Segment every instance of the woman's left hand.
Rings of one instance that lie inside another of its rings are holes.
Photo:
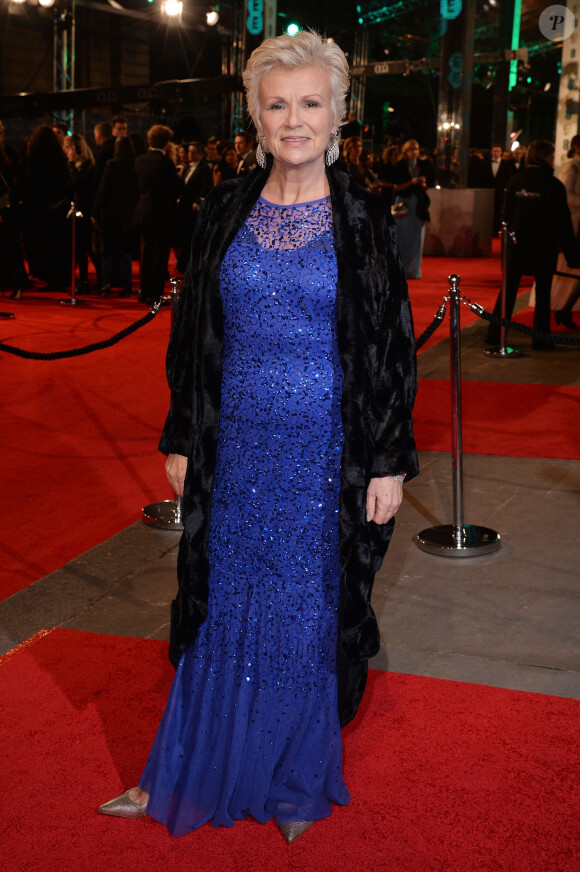
[[[366,508],[366,522],[372,521],[377,524],[384,524],[392,518],[401,504],[403,496],[403,485],[391,477],[371,478],[367,491]]]

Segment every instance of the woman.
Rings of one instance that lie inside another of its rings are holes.
[[[333,166],[348,84],[348,65],[337,44],[306,32],[266,40],[250,57],[244,76],[250,112],[259,135],[258,167],[251,175],[215,186],[207,197],[194,234],[191,256],[168,353],[172,400],[160,447],[168,455],[167,472],[174,489],[183,494],[184,527],[179,560],[180,587],[172,608],[171,658],[178,666],[168,705],[140,785],[101,808],[102,812],[135,817],[148,813],[179,835],[210,820],[216,827],[250,815],[262,823],[274,817],[287,841],[294,841],[319,819],[331,814],[331,802],[349,802],[342,776],[340,726],[353,718],[364,690],[368,658],[379,650],[378,626],[369,602],[373,579],[387,547],[402,494],[401,478],[418,472],[411,417],[415,388],[414,344],[409,302],[391,218],[378,197],[359,188],[344,170]]]
[[[567,160],[563,165],[558,177],[566,188],[567,200],[571,215],[575,235],[577,240],[580,232],[580,134],[572,138]],[[572,313],[575,303],[580,299],[580,272],[576,280],[557,275],[552,281],[551,294],[551,306],[555,311],[555,319],[557,324],[563,324],[572,329],[576,327]],[[560,253],[558,258],[557,271],[562,272],[568,271],[564,255]]]
[[[428,179],[422,162],[419,158],[419,143],[413,138],[404,143],[397,166],[396,185],[397,196],[403,198],[408,208],[408,213],[398,219],[396,223],[401,254],[406,277],[417,279],[421,278],[421,264],[426,222],[429,218],[429,200],[426,190],[428,186]]]
[[[63,148],[69,162],[69,169],[73,194],[77,210],[77,216],[75,220],[75,240],[76,260],[79,270],[79,284],[77,289],[79,293],[88,292],[90,288],[88,280],[88,262],[91,243],[91,215],[96,189],[96,183],[95,160],[92,152],[82,135],[78,134],[72,134],[64,138]]]
[[[361,161],[361,157],[363,149],[362,139],[356,136],[351,136],[344,141],[343,148],[343,159],[349,172],[358,183],[366,187],[365,169]]]
[[[93,209],[93,219],[95,227],[103,239],[102,268],[103,287],[100,296],[108,296],[113,286],[121,287],[120,297],[130,297],[132,288],[132,251],[135,246],[136,228],[133,222],[133,217],[139,198],[139,186],[135,169],[135,154],[132,142],[128,137],[118,137],[115,142],[113,158],[107,162],[97,193]]]
[[[504,205],[504,219],[515,237],[515,244],[509,246],[507,255],[506,305],[505,318],[510,320],[522,275],[533,275],[536,283],[536,297],[533,324],[534,330],[548,335],[550,331],[550,290],[557,263],[558,251],[562,250],[569,267],[580,267],[580,253],[575,238],[564,185],[553,174],[555,149],[553,144],[544,140],[534,140],[529,147],[526,160],[526,170],[513,176],[508,185]],[[554,350],[556,345],[551,338],[533,337],[532,347],[537,350]],[[500,327],[490,323],[486,342],[496,346],[500,340]],[[501,292],[496,300],[494,314],[499,316],[501,312]]]
[[[47,125],[40,125],[33,133],[28,144],[24,165],[23,188],[22,196],[24,225],[24,246],[30,274],[49,283],[47,289],[62,289],[68,286],[70,272],[70,260],[69,256],[70,242],[67,235],[67,217],[70,207],[72,192],[67,159],[52,128]]]
[[[395,202],[396,197],[397,181],[399,174],[397,168],[399,157],[399,149],[395,144],[387,147],[383,150],[381,162],[378,169],[379,183],[383,191],[384,195],[389,202]]]
[[[228,179],[236,178],[237,174],[238,158],[234,145],[230,143],[223,150],[221,154],[220,160],[215,163],[213,167],[213,184],[216,185]]]

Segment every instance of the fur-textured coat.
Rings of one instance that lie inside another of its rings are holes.
[[[337,662],[339,678],[339,709],[342,725],[355,715],[366,684],[367,661],[379,648],[378,626],[370,601],[375,573],[379,570],[391,537],[394,521],[381,526],[366,522],[366,492],[370,478],[405,472],[408,480],[419,472],[412,426],[412,409],[417,386],[413,327],[407,287],[399,255],[394,223],[380,198],[357,185],[343,169],[334,165],[327,172],[330,187],[338,268],[337,321],[339,354],[344,376],[341,412],[344,430],[339,516],[341,573]],[[170,658],[175,665],[194,640],[207,612],[209,574],[207,540],[220,413],[223,319],[219,283],[220,267],[226,251],[260,195],[270,171],[271,159],[266,170],[257,169],[246,178],[227,181],[212,190],[203,205],[192,242],[192,250],[167,353],[167,370],[172,402],[159,446],[161,451],[189,457],[182,506],[184,529],[178,557],[179,592],[172,605]]]

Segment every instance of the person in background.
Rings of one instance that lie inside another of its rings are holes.
[[[550,333],[550,290],[560,248],[569,266],[580,267],[580,252],[577,245],[564,184],[554,177],[554,145],[544,140],[535,140],[529,145],[526,170],[513,176],[508,185],[504,207],[504,219],[515,236],[515,243],[510,245],[508,252],[506,289],[506,318],[510,320],[522,275],[533,275],[536,283],[536,300],[533,324],[533,329],[546,334]],[[535,350],[553,350],[555,345],[552,339],[533,338],[532,345]],[[500,327],[490,323],[486,342],[498,346],[500,339]],[[493,313],[499,317],[501,311],[501,292],[499,293]]]
[[[184,184],[176,208],[176,220],[174,236],[175,246],[178,253],[177,268],[180,272],[185,272],[190,251],[191,240],[202,202],[213,185],[213,174],[205,155],[203,142],[195,141],[190,143],[188,156],[189,162],[187,173],[183,177]]]
[[[96,195],[93,210],[94,222],[103,240],[102,268],[103,280],[102,296],[108,296],[115,285],[121,288],[120,297],[129,297],[132,289],[132,251],[134,247],[135,226],[133,220],[140,194],[139,185],[135,169],[136,156],[131,140],[127,137],[118,137],[115,143],[114,157],[108,161]]]
[[[177,160],[176,165],[179,177],[183,177],[189,166],[189,159],[188,157],[189,143],[182,143],[177,146]]]
[[[399,157],[399,148],[395,145],[390,145],[383,150],[381,162],[378,169],[379,182],[386,200],[390,203],[395,202],[396,184],[398,173],[397,168],[397,164]]]
[[[213,182],[214,186],[228,179],[235,178],[237,174],[238,157],[234,147],[231,143],[222,150],[221,158],[217,164],[213,167]]]
[[[361,163],[361,157],[363,149],[362,140],[357,136],[352,136],[345,140],[342,146],[342,155],[344,163],[347,169],[356,182],[366,187],[365,169]]]
[[[151,304],[157,301],[163,294],[167,270],[176,204],[181,187],[181,183],[175,164],[166,154],[174,131],[164,125],[153,125],[148,131],[147,136],[149,147],[147,152],[136,159],[135,166],[140,192],[140,196],[134,216],[135,223],[141,228],[142,246],[140,273],[141,287],[139,297],[140,302]]]
[[[68,286],[70,277],[69,235],[67,217],[70,208],[72,192],[67,158],[51,126],[42,124],[36,128],[28,143],[23,170],[22,204],[23,212],[25,253],[31,275],[48,283],[47,290],[62,290]]]
[[[60,145],[64,148],[65,139],[69,134],[69,132],[66,124],[62,123],[57,123],[52,125],[52,129],[56,136],[58,140]]]
[[[0,120],[0,290],[12,290],[11,298],[17,300],[21,298],[23,290],[29,283],[23,259],[21,241],[21,217],[18,165],[15,152],[4,144],[4,126]]]
[[[211,169],[219,162],[218,145],[219,141],[217,137],[213,136],[207,140],[205,147],[205,158],[208,165]]]
[[[241,176],[248,175],[256,166],[256,151],[254,147],[254,139],[252,134],[248,131],[242,130],[237,133],[234,140],[234,143],[239,162],[237,169],[237,174]]]
[[[559,179],[565,186],[568,206],[570,210],[574,233],[578,241],[580,234],[580,135],[575,135],[571,141],[567,157],[559,173]],[[552,282],[551,293],[551,307],[555,309],[555,319],[557,324],[561,324],[573,330],[576,326],[572,315],[573,308],[580,297],[580,272],[576,279],[563,276],[555,275]],[[567,266],[564,254],[560,253],[558,257],[557,272],[567,272]]]
[[[421,278],[422,255],[426,221],[430,220],[428,209],[430,202],[426,191],[433,178],[428,178],[431,167],[419,159],[419,142],[411,138],[403,144],[396,169],[396,186],[397,198],[403,198],[409,212],[396,220],[399,244],[406,277],[417,279]]]
[[[74,199],[78,215],[75,219],[75,244],[76,260],[79,270],[79,281],[77,289],[78,294],[87,293],[91,290],[88,279],[88,265],[92,230],[91,215],[96,189],[96,182],[95,161],[91,150],[81,134],[72,134],[64,139],[63,148],[69,162],[69,169]]]

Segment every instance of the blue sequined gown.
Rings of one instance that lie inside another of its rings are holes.
[[[339,469],[343,438],[340,411],[342,380],[336,337],[336,267],[330,198],[305,204],[281,207],[260,199],[227,251],[219,276],[225,323],[221,412],[209,538],[210,582],[208,613],[194,644],[181,658],[163,718],[139,786],[150,793],[148,813],[179,836],[207,822],[227,826],[250,815],[258,821],[315,820],[330,815],[332,802],[348,803],[348,794],[342,778],[342,748],[337,709],[336,645],[339,584]]]

